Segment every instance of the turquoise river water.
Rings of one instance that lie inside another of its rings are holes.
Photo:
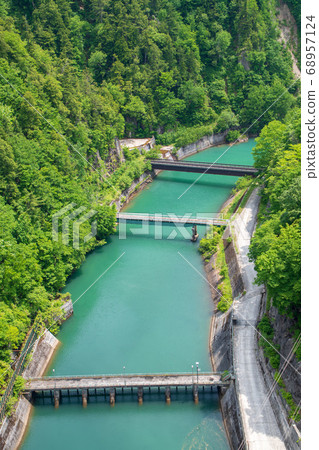
[[[154,225],[144,231],[139,224],[127,227],[127,239],[119,239],[118,234],[111,237],[106,245],[90,254],[79,270],[70,278],[64,290],[71,293],[74,304],[74,314],[62,327],[58,335],[61,345],[46,375],[70,375],[125,373],[189,372],[197,360],[202,371],[211,371],[208,347],[209,327],[213,309],[209,287],[204,278],[204,271],[197,243],[192,243],[179,232],[171,226],[163,226],[163,239],[154,239]],[[22,446],[23,450],[90,449],[132,450],[229,449],[216,393],[201,394],[197,406],[193,403],[191,394],[174,396],[170,405],[165,404],[164,398],[145,397],[143,405],[139,406],[136,398],[117,396],[115,407],[111,407],[102,397],[90,398],[86,410],[81,407],[81,399],[64,399],[56,411],[49,400],[37,400],[27,434]],[[171,172],[162,172],[151,184],[134,198],[126,208],[127,212],[174,213],[178,215],[217,212],[230,193],[237,178],[217,175],[204,175],[182,196],[183,192],[198,178],[199,174]],[[251,151],[254,140],[231,147],[218,162],[238,164],[253,164]],[[194,155],[189,160],[213,162],[226,150],[227,146],[219,146]],[[200,227],[200,236],[204,236],[205,228]]]

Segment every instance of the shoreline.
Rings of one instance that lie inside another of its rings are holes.
[[[30,402],[31,407],[30,408],[28,416],[23,430],[21,430],[21,435],[17,443],[16,449],[19,450],[21,447],[28,433],[34,411],[34,407],[32,403]],[[37,376],[45,376],[56,353],[61,346],[62,345],[61,341],[58,340],[56,346],[52,349],[47,357],[45,364],[42,368],[40,374]]]
[[[0,433],[0,445],[3,450],[8,450],[19,449],[28,431],[33,410],[33,404],[21,393],[19,399],[15,405],[10,417],[6,416],[1,424]],[[24,370],[22,376],[26,379],[31,377],[42,376],[49,366],[50,362],[55,354],[55,350],[59,347],[60,341],[47,330],[35,341],[32,353],[32,359]]]
[[[11,415],[4,418],[0,428],[0,445],[3,450],[19,449],[21,446],[28,432],[34,408],[32,402],[21,393],[15,405]],[[50,365],[61,343],[47,328],[38,338],[33,345],[32,354],[32,358],[23,371],[22,375],[24,379],[44,376]],[[73,304],[71,300],[67,300],[61,307],[65,314],[62,320],[62,324],[73,315]]]

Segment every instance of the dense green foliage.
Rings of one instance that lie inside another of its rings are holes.
[[[1,0],[0,14],[3,18],[2,53],[19,68],[19,80],[5,66],[2,71],[41,109],[49,101],[63,120],[63,130],[80,145],[83,153],[93,155],[98,149],[102,157],[106,146],[114,137],[132,132],[135,136],[170,130],[180,126],[211,125],[217,121],[217,131],[229,125],[247,127],[292,83],[291,56],[278,41],[278,30],[275,19],[275,3],[271,0],[209,0],[202,2],[179,0],[160,0],[156,1],[88,0],[72,3],[68,0],[45,0],[23,1]],[[295,100],[286,92],[252,129],[257,132],[272,119],[280,119]],[[61,123],[58,117],[54,117],[55,126]],[[27,70],[33,58],[33,71]],[[39,86],[45,91],[42,95],[38,92]],[[27,89],[23,89],[21,77]],[[17,36],[17,28],[22,39]]]
[[[300,34],[301,26],[301,1],[299,0],[286,0],[287,5],[288,5],[291,12],[296,22],[299,32]]]
[[[250,245],[250,258],[254,260],[257,273],[257,283],[265,283],[269,294],[273,299],[273,303],[278,309],[281,314],[285,314],[300,322],[300,308],[301,286],[300,276],[301,264],[301,238],[300,219],[301,215],[300,150],[300,110],[296,109],[289,114],[284,122],[273,121],[261,131],[260,137],[256,139],[257,145],[253,150],[256,167],[265,166],[264,187],[262,194],[262,208],[259,217],[259,225]]]

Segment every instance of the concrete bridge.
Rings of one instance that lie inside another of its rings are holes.
[[[167,223],[176,225],[181,224],[185,226],[202,225],[228,226],[229,219],[213,218],[197,217],[181,216],[177,216],[174,214],[160,214],[132,213],[118,213],[116,217],[118,222],[121,220],[131,222],[139,222],[143,221],[159,223]]]
[[[194,401],[197,403],[199,399],[199,391],[211,390],[218,387],[226,387],[230,384],[232,376],[229,373],[226,377],[221,373],[186,373],[182,374],[141,374],[85,376],[49,377],[33,378],[26,380],[24,395],[31,401],[36,396],[50,397],[53,399],[55,407],[58,407],[62,397],[78,396],[82,397],[82,404],[86,408],[89,396],[103,395],[113,406],[115,403],[116,396],[136,393],[139,404],[143,404],[143,394],[162,394],[166,402],[170,404],[171,398],[171,391],[177,392],[188,392],[192,393]]]
[[[258,175],[259,170],[251,166],[241,165],[223,164],[209,163],[205,162],[183,161],[161,160],[151,160],[152,169],[175,171],[190,172],[208,174],[215,174],[233,176],[240,176],[249,175],[254,177]]]

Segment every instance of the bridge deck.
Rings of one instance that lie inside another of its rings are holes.
[[[243,175],[257,176],[259,170],[252,166],[241,165],[223,164],[189,161],[156,160],[151,160],[151,164],[153,169],[176,171],[191,172],[197,173],[216,174],[234,176],[245,176]]]
[[[154,222],[178,224],[187,225],[206,225],[227,226],[229,221],[224,219],[211,218],[197,217],[180,217],[173,215],[152,214],[134,213],[117,213],[117,220],[135,221],[139,222],[142,221]]]
[[[192,386],[196,384],[199,386],[228,386],[230,381],[223,381],[221,373],[202,373],[198,375],[198,384],[197,381],[197,373],[192,374],[164,374],[130,375],[80,376],[58,377],[45,377],[28,379],[25,388],[25,392],[64,390],[81,389],[103,389],[114,388],[143,387],[147,388],[152,387],[181,387]]]

